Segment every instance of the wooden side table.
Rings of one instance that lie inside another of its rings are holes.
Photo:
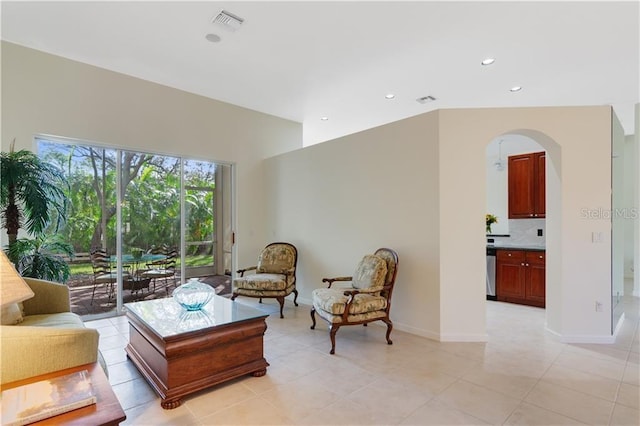
[[[97,397],[97,403],[56,416],[45,419],[32,424],[35,425],[75,425],[79,426],[94,425],[118,425],[127,418],[117,398],[112,389],[104,372],[98,363],[93,363],[62,370],[5,384],[1,387],[2,391],[42,380],[45,380],[83,370],[88,370],[93,389]]]

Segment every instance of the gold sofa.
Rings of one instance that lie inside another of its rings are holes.
[[[99,361],[106,373],[106,366],[98,349],[99,336],[97,331],[85,327],[79,316],[70,312],[69,289],[64,285],[38,279],[23,278],[36,295],[23,302],[24,310],[24,320],[14,325],[2,325],[0,329],[0,384],[6,383],[88,363]]]

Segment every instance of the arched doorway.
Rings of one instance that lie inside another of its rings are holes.
[[[486,145],[486,185],[487,213],[498,217],[498,223],[493,224],[487,247],[499,248],[540,247],[545,249],[546,263],[544,273],[546,285],[545,298],[547,328],[551,331],[560,330],[562,293],[561,282],[561,234],[560,230],[561,204],[561,146],[544,133],[530,129],[515,129],[496,136]],[[508,206],[508,157],[513,155],[538,152],[546,152],[544,188],[546,211],[545,218],[517,218],[509,219]],[[487,292],[490,293],[491,255],[495,255],[495,250],[487,250]]]

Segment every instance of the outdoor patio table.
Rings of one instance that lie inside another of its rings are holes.
[[[129,271],[130,277],[123,279],[123,289],[133,291],[131,292],[136,292],[144,288],[148,289],[151,279],[142,277],[141,274],[145,269],[141,269],[141,265],[145,265],[147,263],[158,261],[166,258],[166,256],[162,254],[153,254],[145,253],[139,257],[135,257],[131,254],[122,254],[122,261],[123,265],[131,265],[131,270]],[[115,263],[117,262],[117,256],[113,254],[110,258],[110,262]]]

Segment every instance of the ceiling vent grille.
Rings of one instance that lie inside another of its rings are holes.
[[[240,28],[244,21],[244,19],[237,16],[225,10],[221,10],[212,20],[213,24],[218,24],[227,29],[231,31],[236,31]]]
[[[417,99],[416,100],[418,103],[425,104],[436,100],[436,98],[432,96],[425,96]]]

